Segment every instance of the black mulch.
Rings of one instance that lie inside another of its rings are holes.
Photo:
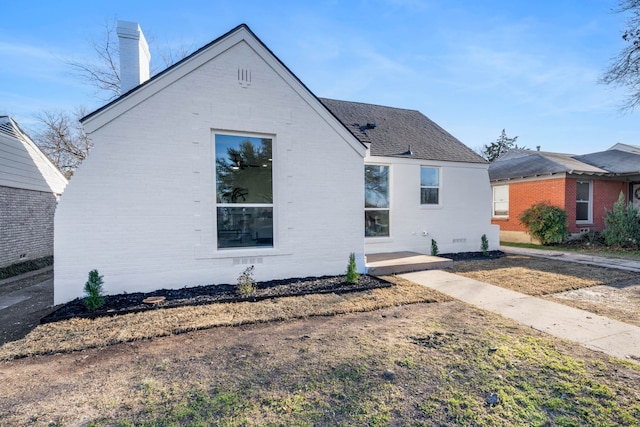
[[[343,276],[331,276],[287,279],[283,280],[276,280],[258,283],[256,291],[248,295],[238,295],[235,285],[209,285],[177,289],[164,289],[146,293],[129,293],[105,296],[105,302],[104,306],[93,312],[88,311],[80,298],[71,301],[52,313],[41,319],[41,323],[49,323],[77,317],[92,318],[137,312],[160,308],[169,308],[217,303],[225,303],[249,301],[258,301],[272,298],[313,294],[334,293],[345,293],[362,291],[379,288],[391,287],[393,284],[373,276],[364,275],[359,277],[357,285],[346,283]],[[164,296],[167,300],[153,305],[143,303],[144,298]]]
[[[487,253],[479,252],[467,252],[444,254],[440,254],[437,256],[450,259],[454,261],[462,261],[483,260],[500,258],[505,256],[504,252],[498,250],[494,251],[488,251]]]

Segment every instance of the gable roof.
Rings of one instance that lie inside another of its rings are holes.
[[[26,133],[22,131],[16,122],[8,116],[0,116],[0,186],[10,187],[45,192],[50,192],[58,194],[62,193],[67,184],[67,180],[54,164],[47,158]]]
[[[308,102],[319,114],[324,115],[335,123],[334,129],[341,133],[355,148],[356,144],[359,150],[363,148],[364,144],[352,134],[334,114],[330,112],[310,90],[253,32],[246,24],[241,24],[186,57],[153,76],[148,80],[135,87],[79,120],[85,127],[94,119],[97,123],[91,125],[95,129],[113,118],[115,113],[108,113],[120,104],[130,102],[134,105],[151,96],[181,77],[205,63],[217,54],[230,48],[241,41],[248,43],[256,53],[272,67],[280,75],[289,79],[289,85],[301,96],[307,98]]]
[[[362,143],[371,143],[370,153],[374,156],[413,158],[427,160],[480,163],[487,163],[484,159],[423,114],[418,111],[377,105],[321,98],[319,99]]]
[[[576,175],[613,176],[640,173],[640,154],[635,154],[612,149],[602,152],[580,155],[537,151],[522,149],[512,149],[489,165],[489,176],[491,181],[543,176],[566,173]]]

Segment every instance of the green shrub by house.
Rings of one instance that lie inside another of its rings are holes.
[[[437,242],[433,239],[431,239],[431,255],[433,256],[437,256],[439,252]]]
[[[602,234],[604,238],[606,245],[627,248],[632,248],[640,246],[640,223],[638,219],[638,211],[631,203],[626,203],[624,195],[621,191],[618,199],[614,204],[612,210],[605,209],[605,229]]]
[[[102,285],[103,285],[103,276],[99,275],[98,271],[94,269],[88,273],[88,280],[85,284],[84,289],[86,295],[83,301],[86,307],[90,311],[94,311],[103,306],[105,302]]]
[[[350,253],[349,258],[346,275],[345,277],[345,281],[350,284],[356,284],[360,275],[357,272],[356,264],[355,259],[355,253]]]
[[[568,235],[567,226],[567,215],[566,211],[557,206],[553,206],[544,202],[540,202],[533,205],[527,209],[520,215],[519,219],[529,230],[531,235],[536,238],[544,245],[558,243],[562,243]]]
[[[486,234],[483,234],[481,237],[481,250],[484,256],[488,255],[489,243]]]

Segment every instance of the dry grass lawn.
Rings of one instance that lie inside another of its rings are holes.
[[[398,286],[348,294],[325,294],[273,299],[256,302],[248,302],[229,304],[216,304],[155,310],[118,316],[93,319],[72,319],[38,326],[23,339],[5,344],[0,349],[0,361],[29,356],[62,352],[68,352],[175,334],[221,326],[229,326],[301,318],[309,316],[329,316],[339,314],[377,310],[384,307],[395,306],[424,302],[444,302],[452,299],[436,291],[396,277],[384,277]]]
[[[0,347],[0,426],[163,426],[200,425],[224,426],[279,425],[313,426],[548,425],[640,425],[640,367],[549,336],[399,278],[387,277],[396,287],[349,294],[281,298],[268,301],[166,309],[93,320],[79,319],[38,326],[24,339]],[[522,292],[538,295],[638,279],[634,274],[564,262],[523,257],[508,257],[490,261],[456,262],[455,272]]]

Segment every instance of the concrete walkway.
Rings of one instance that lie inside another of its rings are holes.
[[[430,270],[403,274],[399,276],[416,283],[430,287],[464,302],[502,315],[538,330],[560,338],[580,343],[591,349],[599,351],[615,357],[640,363],[640,327],[617,321],[582,310],[577,309],[561,304],[530,296],[489,284],[439,270]]]
[[[640,273],[640,261],[627,260],[625,259],[588,255],[567,251],[544,250],[527,248],[523,248],[507,246],[500,246],[500,250],[507,254],[534,256],[539,257],[579,263],[619,269]]]

